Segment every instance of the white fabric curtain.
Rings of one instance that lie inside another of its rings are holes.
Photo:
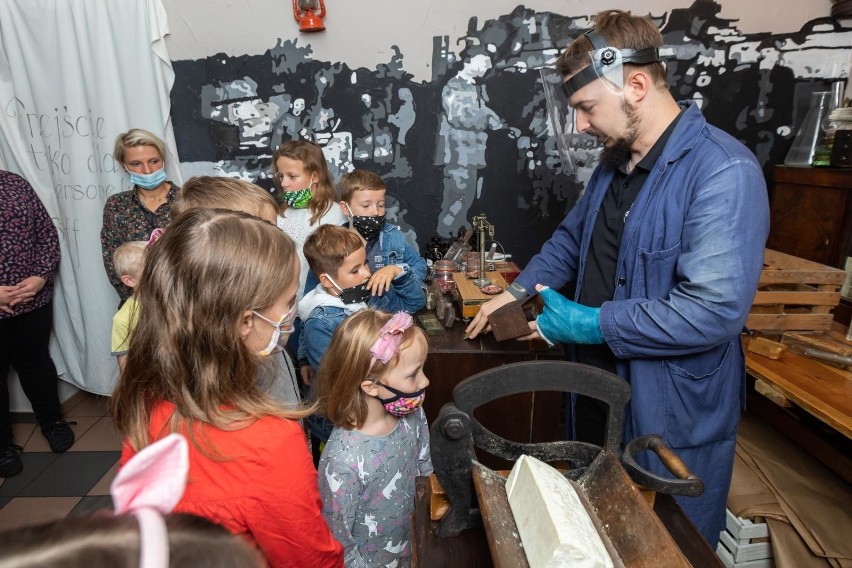
[[[166,13],[160,0],[0,0],[0,167],[20,174],[32,184],[58,228],[62,254],[54,299],[54,337],[50,348],[62,378],[86,391],[110,395],[119,373],[110,351],[111,319],[118,306],[118,297],[108,281],[102,262],[99,234],[106,197],[131,188],[126,172],[111,158],[116,135],[135,126],[149,130],[165,139],[171,155],[165,156],[170,180],[181,182],[170,117],[170,90],[175,79],[164,41],[168,31]]]

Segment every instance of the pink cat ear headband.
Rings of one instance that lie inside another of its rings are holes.
[[[380,330],[378,339],[374,343],[370,350],[373,357],[371,363],[371,368],[377,359],[386,365],[398,350],[402,340],[403,332],[413,325],[413,319],[411,315],[405,312],[397,312],[392,317]]]
[[[189,464],[187,439],[178,434],[171,434],[146,447],[131,458],[119,471],[111,485],[111,493],[115,508],[115,514],[132,513],[139,521],[140,541],[140,568],[166,568],[169,564],[168,532],[163,515],[170,513],[184,494]]]

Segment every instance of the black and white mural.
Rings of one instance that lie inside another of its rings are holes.
[[[247,179],[271,189],[269,170],[272,149],[287,139],[309,138],[322,145],[334,178],[359,167],[381,174],[388,187],[388,218],[401,225],[410,240],[422,246],[433,235],[452,236],[476,214],[486,213],[495,226],[495,236],[520,263],[526,263],[578,199],[588,175],[564,176],[547,118],[546,103],[537,69],[552,63],[562,49],[591,24],[587,18],[517,7],[513,12],[485,22],[472,17],[464,37],[434,37],[431,81],[417,81],[405,71],[404,54],[394,46],[391,59],[372,68],[350,68],[345,61],[315,61],[307,39],[281,41],[263,54],[233,57],[224,55],[174,62],[176,78],[172,93],[172,117],[184,176],[215,173]],[[852,20],[815,19],[793,34],[741,33],[734,22],[719,17],[720,5],[708,0],[696,0],[691,7],[653,16],[663,32],[668,73],[675,98],[697,100],[709,121],[740,139],[755,153],[768,175],[773,164],[783,163],[811,91],[826,89],[831,81],[848,77],[852,47]]]

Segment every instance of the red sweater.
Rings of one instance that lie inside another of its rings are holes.
[[[189,448],[189,472],[186,491],[174,511],[202,516],[222,525],[234,534],[242,534],[255,541],[271,566],[312,567],[343,567],[343,548],[332,535],[321,513],[322,506],[317,485],[317,474],[308,451],[304,432],[298,422],[267,416],[240,430],[226,432],[203,424],[199,429],[212,445],[228,461],[216,461],[204,456],[190,441]],[[161,401],[152,414],[150,433],[153,441],[163,436],[162,427],[174,411],[174,404]],[[121,466],[135,453],[125,440],[121,458]]]

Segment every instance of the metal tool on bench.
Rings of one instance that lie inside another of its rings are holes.
[[[617,553],[616,565],[660,567],[690,565],[633,482],[656,492],[696,496],[703,492],[703,482],[689,472],[681,460],[656,436],[644,436],[627,444],[623,456],[619,457],[625,406],[630,397],[630,386],[617,376],[594,367],[561,361],[529,361],[501,366],[475,375],[459,383],[453,391],[453,401],[444,405],[431,428],[431,455],[436,476],[450,502],[450,507],[438,527],[438,537],[457,536],[463,529],[485,525],[495,566],[525,566],[524,554],[516,530],[505,530],[507,523],[514,527],[514,518],[488,519],[488,511],[508,511],[508,503],[501,477],[477,462],[475,448],[513,462],[525,453],[546,462],[567,462],[571,467],[565,475],[578,483],[591,507],[589,514]],[[474,416],[475,409],[501,397],[533,391],[549,393],[570,392],[595,398],[609,405],[609,414],[604,447],[578,441],[559,441],[543,443],[524,443],[507,440],[486,429]],[[678,479],[660,477],[642,468],[634,457],[643,450],[652,450]],[[486,499],[490,506],[479,507],[474,494],[472,478],[476,485],[480,500]],[[499,538],[491,538],[495,526],[502,527]],[[490,492],[487,497],[480,493],[484,487]]]

